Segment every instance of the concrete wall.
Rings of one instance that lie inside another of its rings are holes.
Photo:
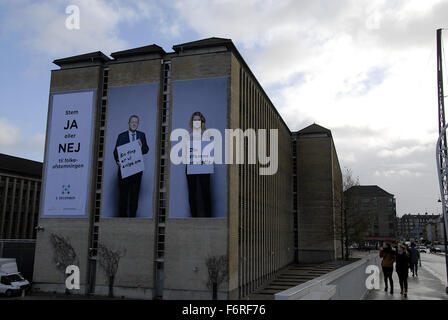
[[[242,61],[237,61],[234,65],[238,72],[233,73],[232,83],[239,84],[238,108],[239,116],[238,127],[244,131],[248,129],[267,129],[267,136],[270,129],[278,129],[278,150],[273,151],[278,153],[278,171],[272,175],[261,175],[259,169],[263,167],[258,158],[256,164],[248,164],[248,159],[238,167],[238,183],[229,187],[238,186],[238,228],[230,231],[231,235],[238,236],[238,297],[243,298],[261,286],[274,276],[277,271],[294,260],[294,255],[292,201],[292,160],[291,133],[275,109],[273,105],[251,72],[247,68]],[[245,146],[246,154],[249,148]]]
[[[37,233],[35,256],[34,261],[33,288],[45,292],[64,292],[66,288],[65,285],[65,278],[66,280],[65,270],[58,269],[54,261],[54,249],[50,239],[52,233],[62,236],[69,240],[79,260],[80,278],[80,290],[74,290],[73,293],[86,293],[87,271],[88,263],[87,254],[87,250],[89,246],[88,237],[88,223],[87,219],[79,219],[75,218],[69,219],[57,219],[41,218],[39,221],[39,226],[43,226],[44,230]]]
[[[238,271],[239,261],[239,245],[238,241],[239,235],[239,195],[240,191],[239,178],[239,166],[235,164],[227,165],[228,179],[228,230],[229,234],[228,236],[229,276],[228,299],[238,299],[238,279],[239,275]],[[229,81],[229,86],[230,104],[228,110],[228,128],[234,129],[239,128],[240,118],[240,108],[239,104],[240,90],[240,81],[239,77],[240,66],[238,61],[234,54],[231,54],[231,75]]]
[[[125,249],[125,254],[120,260],[114,284],[114,295],[118,296],[123,295],[130,298],[141,298],[152,299],[153,295],[154,281],[153,277],[154,267],[154,220],[143,218],[106,218],[101,220],[99,242],[111,250],[115,251],[120,250],[122,253]],[[98,263],[96,274],[96,281],[95,294],[104,295],[108,295],[108,283],[104,271]]]
[[[120,261],[114,285],[114,295],[118,296],[122,295],[132,298],[139,298],[152,299],[154,287],[154,260],[155,238],[155,225],[154,218],[101,218],[99,224],[99,243],[103,244],[112,250],[127,251]],[[109,87],[125,86],[159,82],[161,74],[161,59],[129,62],[122,63],[118,60],[109,66]],[[97,262],[95,288],[95,293],[101,295],[108,295],[108,283],[103,270]],[[154,217],[156,214],[156,198],[157,188],[155,187],[153,196],[154,200],[153,207]],[[157,165],[154,174],[154,186],[157,186]],[[156,159],[158,159],[158,147],[156,149]],[[158,128],[155,132],[159,132]]]
[[[344,228],[343,221],[341,217],[343,218],[341,206],[344,200],[343,187],[343,180],[342,173],[339,162],[335,146],[333,139],[331,142],[332,154],[332,169],[333,191],[333,209],[335,232],[335,255],[337,259],[342,259],[342,253],[344,245],[341,243],[341,239],[343,239],[343,234],[341,234]]]
[[[189,55],[186,52],[185,55],[175,56],[172,57],[172,81],[215,77],[230,76],[230,52],[221,52],[215,53],[211,53],[198,55]]]
[[[333,195],[332,167],[331,158],[331,141],[329,137],[317,138],[306,138],[298,137],[297,142],[298,208],[298,257],[299,263],[307,263],[334,260],[333,210],[333,205],[332,201]]]
[[[228,205],[226,218],[168,218],[166,224],[164,271],[164,280],[163,299],[211,299],[211,289],[207,288],[208,272],[205,263],[207,257],[225,255],[229,257],[229,251],[228,218],[232,214]],[[213,52],[197,55],[190,55],[188,51],[182,54],[171,58],[171,81],[218,77],[230,76],[230,52]],[[227,299],[229,284],[224,282],[219,288],[218,299]],[[228,85],[227,115],[229,115],[231,91]],[[229,173],[227,173],[227,185],[229,189]],[[226,125],[229,126],[229,118]],[[227,202],[231,196],[228,195]],[[170,109],[172,110],[172,103]]]
[[[68,239],[71,243],[79,259],[80,277],[81,290],[75,292],[82,293],[86,293],[89,239],[89,218],[45,218],[39,217],[38,225],[43,227],[43,231],[37,232],[36,241],[36,247],[33,278],[33,287],[45,291],[54,291],[65,292],[65,274],[56,268],[53,258],[54,253],[54,249],[50,241],[50,236],[52,232]],[[50,93],[80,90],[97,89],[96,102],[97,107],[101,98],[100,87],[100,80],[103,69],[99,66],[92,66],[92,67],[58,70],[52,70],[50,88]],[[93,179],[96,166],[94,156],[90,170],[92,173],[91,183],[93,186]],[[86,214],[90,215],[92,208],[92,202],[89,202]],[[94,142],[92,150],[96,149],[96,142]],[[45,177],[45,165],[43,171],[43,177]],[[40,205],[42,207],[42,191]]]
[[[207,288],[208,270],[205,263],[208,256],[213,256],[228,255],[227,237],[227,218],[186,218],[184,219],[168,219],[166,225],[166,234],[165,275],[163,299],[211,299],[212,296],[211,289]],[[224,283],[219,289],[218,299],[227,299],[227,292],[228,284]]]
[[[136,85],[140,84],[149,83],[159,82],[161,74],[161,58],[152,60],[120,63],[120,61],[115,62],[109,66],[109,86],[115,86]]]
[[[378,277],[379,279],[380,261],[377,252],[360,260],[335,270],[327,274],[297,286],[275,294],[275,300],[360,300],[365,298],[369,291],[366,285],[367,278],[372,275],[372,271],[366,272],[368,266],[378,267]]]

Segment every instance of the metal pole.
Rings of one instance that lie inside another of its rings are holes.
[[[441,142],[442,138],[445,134],[448,127],[448,125],[445,125],[442,130],[440,134],[437,142],[436,151],[437,167],[439,179],[439,184],[440,188],[442,205],[442,209],[444,228],[444,240],[446,268],[447,281],[446,292],[448,295],[448,261],[447,238],[448,231],[447,229],[448,225],[447,208],[448,193],[446,189],[446,182],[448,178],[448,168],[445,161],[447,160],[445,153],[440,147]],[[444,157],[443,166],[441,160]]]
[[[437,83],[438,107],[439,129],[439,137],[437,145],[437,152],[436,156],[438,160],[437,163],[440,188],[441,194],[444,221],[445,237],[445,257],[446,263],[447,283],[446,292],[448,295],[448,260],[447,243],[448,233],[447,229],[448,225],[447,218],[448,185],[447,162],[448,158],[447,149],[447,144],[446,131],[447,127],[445,123],[444,98],[443,84],[442,53],[442,29],[437,29],[436,35],[437,49]]]

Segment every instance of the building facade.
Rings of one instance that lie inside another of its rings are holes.
[[[154,45],[112,53],[110,58],[99,52],[55,60],[60,69],[52,70],[44,172],[45,180],[35,258],[34,287],[44,291],[64,291],[66,274],[55,266],[55,248],[52,241],[57,236],[74,250],[81,275],[81,293],[107,294],[109,277],[101,266],[102,247],[122,254],[114,282],[115,294],[134,298],[157,299],[211,299],[208,261],[224,257],[226,279],[218,285],[218,299],[243,299],[273,277],[278,270],[295,261],[301,262],[300,249],[307,245],[300,242],[299,217],[296,212],[298,183],[303,168],[292,153],[300,154],[302,145],[294,146],[291,132],[230,39],[210,38],[173,46],[173,52],[166,53],[161,47]],[[215,159],[220,146],[225,147],[225,163],[206,168],[209,178],[204,179],[192,172],[198,168],[171,161],[182,147],[179,139],[193,131],[194,121],[201,121],[200,130],[211,129]],[[322,233],[330,229],[334,212],[330,197],[338,192],[341,181],[339,165],[331,137],[327,136],[321,146],[332,161],[325,161],[325,209],[312,211],[309,207],[309,215],[322,215]],[[143,161],[144,169],[138,181],[138,208],[126,210],[122,195],[125,168]],[[126,138],[130,146],[132,139],[127,130],[132,120],[137,122],[141,154],[136,162],[128,162],[135,149],[122,152],[120,140]],[[323,245],[312,249],[318,252],[318,260],[335,258],[333,235],[330,231]],[[75,171],[78,181],[65,182],[63,173]],[[306,192],[310,198],[317,191],[311,188]],[[218,136],[230,138],[221,143]],[[243,132],[242,139],[235,133],[239,130]]]
[[[342,184],[342,175],[331,131],[316,124],[313,124],[293,134],[293,142],[297,155],[296,161],[297,181],[297,195],[295,205],[297,209],[298,223],[298,261],[312,263],[333,260],[340,256],[342,246],[337,233],[336,221],[340,221],[341,214]]]
[[[443,223],[440,215],[435,215],[424,213],[426,214],[418,214],[414,215],[410,214],[406,214],[398,218],[398,235],[401,240],[420,242],[421,241],[425,241],[431,242],[435,241],[439,242],[443,241],[444,234]]]
[[[35,229],[38,219],[42,172],[42,163],[3,154],[0,154],[0,239],[35,239],[36,233]]]
[[[382,241],[391,241],[395,240],[397,236],[396,213],[396,201],[394,195],[375,185],[373,186],[353,186],[345,191],[346,201],[346,209],[348,213],[348,216],[355,215],[360,215],[366,218],[368,229],[366,241],[375,244]]]
[[[34,257],[36,233],[36,228],[39,216],[39,208],[41,192],[42,170],[42,163],[8,155],[0,154],[0,258],[15,258],[19,269],[26,279],[32,280],[33,275]]]

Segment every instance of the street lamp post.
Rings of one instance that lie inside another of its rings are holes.
[[[447,146],[445,145],[442,150],[440,147],[441,141],[445,135],[448,125],[447,123],[441,131],[437,142],[436,151],[437,166],[441,196],[442,208],[443,219],[444,229],[444,240],[446,269],[447,281],[446,292],[448,295],[448,262],[447,239],[448,229],[447,231],[448,223],[447,211],[448,193],[448,160],[446,155],[446,151]]]

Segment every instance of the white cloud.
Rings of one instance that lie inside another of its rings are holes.
[[[0,153],[1,153],[42,161],[42,157],[44,149],[45,139],[45,134],[39,133],[32,135],[24,134],[20,126],[15,124],[4,118],[0,118]]]
[[[48,55],[57,58],[94,51],[101,51],[108,53],[119,50],[127,49],[129,45],[125,35],[120,34],[119,24],[126,23],[131,25],[143,19],[150,19],[155,11],[151,3],[143,1],[117,1],[93,0],[73,0],[69,2],[62,0],[32,2],[23,0],[23,7],[16,6],[1,25],[10,32],[18,32],[21,36],[21,44],[25,49]],[[67,30],[65,22],[68,15],[65,11],[67,5],[75,5],[79,7],[80,13],[80,29]]]
[[[19,127],[16,126],[10,123],[7,119],[3,118],[0,118],[0,146],[2,149],[17,144],[17,143],[19,139]]]
[[[398,158],[400,158],[411,155],[414,152],[418,150],[421,151],[429,151],[428,146],[420,145],[416,145],[418,146],[408,147],[400,147],[396,149],[392,150],[385,149],[378,152],[378,155],[383,158],[393,157]]]
[[[407,177],[412,176],[416,177],[420,177],[423,175],[419,172],[413,172],[409,170],[403,169],[401,170],[389,170],[375,171],[375,175],[378,176],[383,176],[387,177],[392,176],[402,176]]]
[[[31,148],[38,150],[44,150],[45,140],[45,134],[40,133],[32,136],[31,136],[27,142],[28,146]]]
[[[276,88],[272,100],[283,104],[277,106],[292,130],[301,129],[297,125],[304,117],[331,127],[349,124],[369,125],[378,130],[388,129],[392,134],[424,138],[426,131],[436,123],[434,63],[427,64],[435,37],[434,30],[438,23],[448,18],[448,14],[442,14],[444,5],[441,1],[422,2],[414,1],[346,1],[335,3],[331,1],[286,1],[282,2],[238,1],[210,2],[194,1],[179,1],[176,6],[178,13],[189,26],[205,37],[214,35],[233,39],[244,53],[245,58],[265,88],[280,82],[282,89]],[[285,79],[296,73],[303,73],[303,78],[285,84]],[[413,33],[402,27],[402,23],[412,28]],[[419,30],[414,30],[415,25],[419,26]]]

